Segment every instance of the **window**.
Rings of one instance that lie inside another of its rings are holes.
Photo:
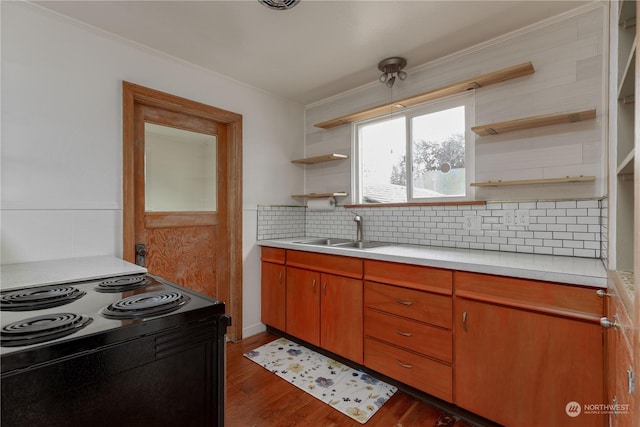
[[[355,125],[355,158],[356,179],[354,183],[358,203],[396,203],[471,199],[473,195],[468,184],[473,176],[473,137],[470,131],[472,114],[472,95],[466,94],[431,103],[382,118],[361,122]]]

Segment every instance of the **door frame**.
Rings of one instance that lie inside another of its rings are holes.
[[[228,170],[226,179],[220,181],[219,185],[226,186],[228,201],[227,206],[219,206],[218,209],[224,209],[227,218],[226,227],[220,223],[219,232],[228,243],[228,262],[221,265],[216,270],[218,282],[219,299],[225,302],[227,312],[232,318],[232,324],[227,331],[228,340],[235,341],[242,339],[242,197],[242,115],[128,82],[122,81],[123,105],[123,260],[135,263],[135,232],[134,139],[135,117],[134,111],[136,105],[148,105],[172,111],[212,120],[226,125],[228,149],[226,159]]]

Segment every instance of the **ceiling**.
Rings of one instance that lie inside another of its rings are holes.
[[[406,71],[411,72],[411,68],[577,7],[592,1],[570,0],[464,1],[460,0],[368,1],[303,0],[293,9],[282,11],[270,10],[254,0],[210,1],[35,1],[39,5],[101,29],[277,95],[306,105],[356,87],[376,81],[380,73],[377,69],[378,61],[391,56],[404,56],[408,62]]]

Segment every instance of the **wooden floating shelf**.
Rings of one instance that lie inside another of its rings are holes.
[[[332,193],[314,193],[297,195],[293,195],[290,197],[297,198],[315,198],[336,197],[344,197],[348,195],[348,193],[346,192],[336,192]]]
[[[472,183],[469,185],[476,187],[496,187],[505,186],[528,185],[563,183],[568,183],[591,182],[595,181],[595,176],[574,176],[572,177],[569,176],[562,178],[534,179],[530,180],[524,180],[502,181],[502,180],[477,183]]]
[[[596,109],[592,109],[578,112],[554,114],[535,116],[513,120],[472,127],[471,130],[481,136],[493,135],[522,130],[539,127],[576,122],[587,120],[595,119],[596,115]]]
[[[314,126],[319,128],[328,129],[349,123],[382,115],[396,110],[413,106],[422,103],[442,98],[508,80],[534,73],[535,71],[531,62],[528,62],[517,65],[465,80],[427,92],[381,105],[365,110],[316,124]]]
[[[290,162],[297,164],[313,164],[330,161],[335,160],[342,160],[350,158],[348,155],[332,153],[330,154],[293,160]]]

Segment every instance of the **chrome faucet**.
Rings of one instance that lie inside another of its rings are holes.
[[[352,221],[356,222],[357,229],[356,234],[357,239],[356,237],[357,242],[362,242],[363,240],[363,220],[362,216],[361,216],[355,212],[351,212],[355,215]]]

